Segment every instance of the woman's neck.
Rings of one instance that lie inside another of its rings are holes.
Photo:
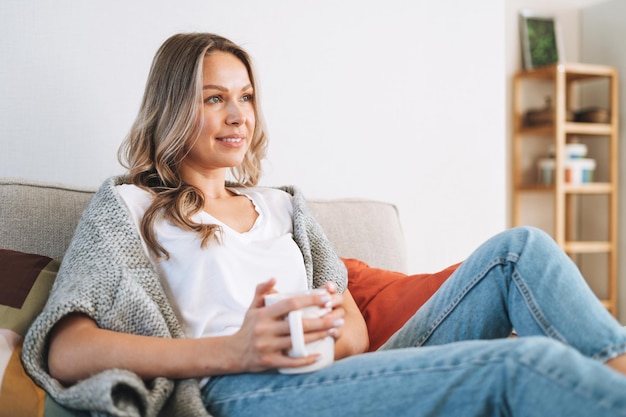
[[[200,173],[196,171],[191,171],[181,172],[181,176],[185,182],[198,188],[206,199],[220,199],[232,196],[232,193],[226,189],[225,182],[225,170],[221,170],[219,171],[213,171],[206,173]]]

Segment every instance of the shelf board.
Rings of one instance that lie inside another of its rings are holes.
[[[564,126],[565,132],[567,134],[573,134],[597,136],[606,136],[612,134],[612,129],[611,124],[599,123],[566,122]],[[520,134],[531,135],[553,136],[555,129],[554,125],[552,124],[545,124],[533,126],[522,126],[519,132]]]
[[[579,185],[565,184],[563,192],[571,194],[610,194],[615,190],[611,183],[597,182],[592,183],[582,184]],[[553,185],[529,184],[531,185],[524,185],[516,187],[516,191],[525,192],[555,192],[555,186]]]
[[[604,253],[611,252],[613,248],[612,242],[598,241],[568,241],[563,245],[563,249],[569,254],[580,253]]]
[[[554,186],[545,185],[525,184],[526,185],[516,186],[514,192],[554,192],[555,188]]]
[[[611,183],[597,182],[592,183],[574,185],[570,184],[566,184],[564,187],[564,192],[572,194],[609,194],[614,191],[614,187]]]
[[[610,135],[612,131],[612,128],[610,124],[602,123],[591,123],[569,122],[565,122],[565,132],[568,134],[595,135]]]
[[[554,132],[554,128],[553,124],[540,124],[542,125],[528,126],[524,126],[523,124],[519,132],[520,134],[533,135],[552,136]]]
[[[518,72],[517,76],[521,78],[525,78],[544,79],[548,80],[553,79],[557,72],[566,73],[569,81],[608,77],[609,77],[615,74],[615,69],[610,66],[592,64],[578,63],[562,63],[547,66],[531,70]]]

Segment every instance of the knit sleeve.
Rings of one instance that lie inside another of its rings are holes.
[[[338,286],[339,292],[343,292],[347,287],[347,271],[344,264],[336,253],[331,243],[317,220],[310,210],[303,194],[297,187],[287,186],[280,188],[293,195],[294,214],[293,215],[294,239],[300,248],[303,255],[310,288],[320,288],[327,282],[332,281]]]
[[[135,373],[119,370],[109,370],[93,376],[68,387],[62,385],[49,375],[47,364],[47,342],[50,332],[59,320],[71,313],[85,314],[94,320],[99,327],[121,332],[162,337],[179,337],[182,333],[150,262],[144,254],[134,225],[114,190],[114,179],[102,186],[83,213],[71,244],[67,251],[45,307],[29,329],[24,341],[22,356],[24,366],[31,377],[62,405],[78,409],[89,410],[97,415],[156,416],[175,387],[173,381],[157,377],[148,387]]]

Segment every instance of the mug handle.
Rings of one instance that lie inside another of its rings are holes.
[[[289,352],[290,357],[304,357],[308,356],[308,354],[304,340],[304,336],[302,318],[302,310],[295,310],[288,313],[288,318],[292,347]]]

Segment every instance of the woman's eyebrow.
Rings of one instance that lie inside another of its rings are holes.
[[[228,90],[224,87],[218,85],[214,85],[208,84],[210,85],[205,85],[203,86],[203,90],[209,89],[213,89],[221,91],[226,91]]]
[[[203,86],[203,90],[212,89],[213,89],[226,92],[228,89],[222,86],[209,84]],[[252,88],[252,86],[253,85],[249,84],[243,87],[242,87],[241,91],[243,91],[248,90]]]

